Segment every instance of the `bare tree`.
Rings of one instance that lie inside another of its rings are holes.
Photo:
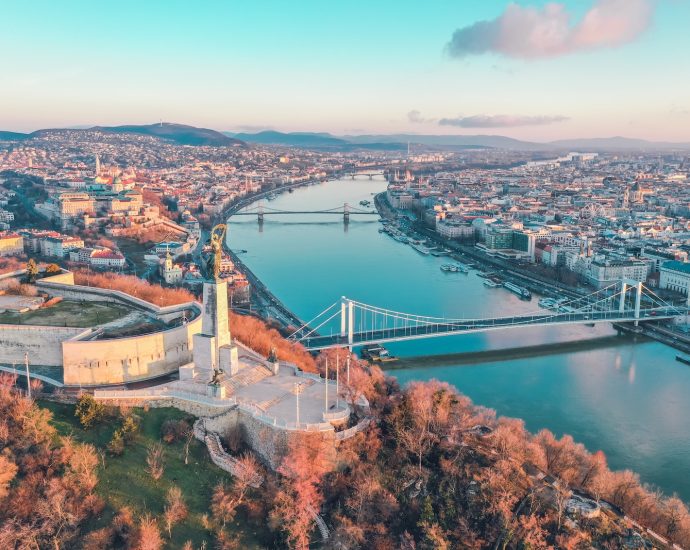
[[[146,459],[147,465],[147,469],[153,479],[157,481],[161,478],[164,472],[164,450],[162,445],[159,441],[149,446]]]

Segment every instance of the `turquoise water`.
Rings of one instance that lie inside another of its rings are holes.
[[[532,432],[546,427],[558,434],[569,433],[592,450],[604,450],[613,469],[631,468],[644,480],[690,501],[690,434],[686,423],[690,420],[690,368],[675,361],[675,351],[659,343],[611,337],[616,333],[608,324],[595,327],[533,327],[397,343],[386,346],[395,354],[405,358],[407,368],[390,371],[403,383],[434,378],[451,383],[477,403],[497,410],[499,414],[522,418]],[[247,249],[242,259],[300,318],[308,320],[343,296],[370,304],[411,313],[457,317],[470,316],[490,317],[537,310],[537,299],[526,303],[504,289],[488,289],[476,274],[444,273],[438,268],[449,259],[425,256],[379,232],[376,217],[354,217],[346,227],[338,216],[303,215],[272,217],[268,213],[262,227],[251,217],[232,219],[228,241],[233,249]],[[331,209],[346,202],[354,206],[385,188],[384,180],[348,179],[295,190],[265,203],[266,207],[289,210]],[[511,359],[511,351],[496,355],[491,361],[471,364],[454,357],[433,366],[419,356],[497,350],[596,339],[590,348],[564,352],[549,348],[547,355],[534,348],[529,357]],[[335,323],[321,331],[339,330]]]

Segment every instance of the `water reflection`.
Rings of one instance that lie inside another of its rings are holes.
[[[392,372],[401,381],[435,378],[452,383],[479,404],[497,409],[500,414],[523,418],[532,432],[547,427],[557,434],[570,433],[591,450],[603,449],[613,468],[631,468],[639,473],[644,481],[651,482],[690,501],[690,473],[690,434],[685,424],[690,417],[690,368],[676,363],[674,350],[654,342],[617,338],[613,328],[603,324],[592,328],[579,326],[524,328],[397,343],[390,346],[391,352],[406,357],[408,368]],[[377,232],[379,224],[353,218],[345,233],[344,223],[325,216],[294,216],[288,221],[266,221],[262,229],[254,219],[231,220],[231,247],[248,250],[241,258],[300,318],[309,319],[343,296],[387,308],[421,314],[460,317],[498,316],[536,310],[538,301],[524,302],[503,289],[488,289],[476,273],[447,275],[438,268],[449,260],[420,255],[411,248]],[[370,198],[372,193],[385,188],[385,181],[348,180],[310,187],[275,198],[274,207],[289,210],[325,209]],[[450,358],[431,363],[421,358],[415,365],[415,356],[491,351],[483,363],[481,354],[469,362]],[[497,350],[573,342],[566,348],[536,348],[523,356],[514,351],[502,354]],[[336,325],[325,330],[339,330]]]

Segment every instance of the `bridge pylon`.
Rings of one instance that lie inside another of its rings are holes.
[[[350,350],[352,350],[354,339],[354,305],[353,301],[343,296],[341,298],[341,337],[347,337],[347,344]]]
[[[264,206],[261,202],[258,206],[258,211],[257,215],[258,223],[261,224],[264,222]]]
[[[349,221],[350,216],[349,203],[345,202],[347,203],[344,203],[343,212],[343,218],[345,223],[348,223]]]

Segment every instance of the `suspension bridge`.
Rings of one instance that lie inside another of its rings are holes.
[[[318,350],[336,347],[350,347],[378,343],[382,343],[536,326],[633,322],[636,326],[641,322],[668,320],[688,314],[688,307],[668,304],[649,288],[637,281],[624,281],[601,289],[588,295],[560,303],[557,312],[543,309],[511,316],[483,318],[449,318],[418,315],[386,309],[343,297],[291,334],[289,338],[293,341],[302,343],[309,350]],[[331,334],[325,335],[326,330],[330,330]]]
[[[266,206],[261,202],[257,205],[249,207],[232,214],[234,216],[256,216],[259,222],[263,222],[265,216],[270,215],[303,215],[307,214],[330,215],[337,215],[343,217],[344,221],[349,221],[350,216],[355,215],[379,215],[376,210],[363,209],[351,206],[347,203],[341,206],[328,209],[314,210],[285,210],[277,209]]]

